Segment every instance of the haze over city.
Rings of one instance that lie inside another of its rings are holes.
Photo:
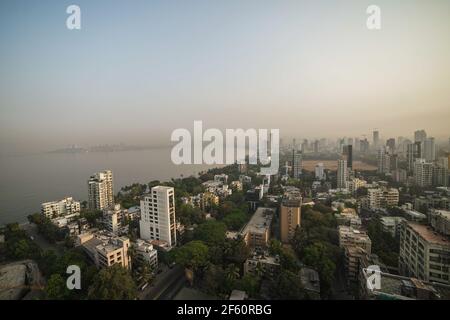
[[[372,1],[348,1],[331,3],[327,1],[265,1],[263,6],[260,1],[133,1],[133,7],[125,1],[78,1],[82,14],[82,28],[73,32],[65,27],[67,1],[40,1],[38,6],[25,1],[1,1],[0,6],[0,37],[2,41],[2,58],[0,62],[0,153],[5,154],[56,149],[70,145],[91,145],[120,143],[150,145],[166,145],[170,143],[170,132],[179,127],[191,129],[194,120],[202,120],[207,127],[224,128],[281,128],[281,136],[302,138],[370,135],[376,127],[384,138],[412,135],[413,131],[423,127],[431,137],[448,139],[448,121],[450,117],[450,42],[448,38],[450,2],[444,0],[396,2],[379,0],[377,4],[382,8],[382,29],[374,32],[366,28],[366,8]]]

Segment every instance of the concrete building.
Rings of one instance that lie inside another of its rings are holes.
[[[291,192],[286,192],[282,200],[280,211],[280,239],[282,243],[290,243],[295,234],[296,227],[300,227],[301,223],[301,214],[302,198],[299,192],[295,191],[289,191]]]
[[[254,214],[250,220],[241,232],[241,235],[244,240],[245,244],[249,247],[254,248],[267,248],[270,237],[271,225],[275,210],[271,208],[259,207]]]
[[[348,174],[347,161],[344,159],[340,159],[338,160],[337,175],[337,188],[340,189],[345,189],[347,186]]]
[[[141,240],[143,239],[138,239],[133,245],[136,251],[137,259],[141,261],[142,262],[148,263],[155,273],[158,267],[158,257],[157,250],[154,248],[152,244],[147,241]]]
[[[80,211],[80,202],[75,201],[72,197],[68,197],[61,200],[43,203],[41,205],[41,214],[46,217],[50,219],[56,218],[61,216],[72,215],[79,215]]]
[[[318,163],[315,167],[315,178],[318,180],[325,180],[326,178],[324,170],[324,164],[322,163]]]
[[[364,206],[368,209],[377,209],[390,207],[397,206],[399,202],[399,194],[398,189],[392,188],[375,188],[371,189],[368,189],[368,194]]]
[[[419,186],[420,187],[427,187],[432,186],[433,170],[433,164],[430,162],[428,162],[424,159],[416,159],[415,163],[414,164],[414,178],[415,184]]]
[[[293,150],[293,178],[296,179],[300,178],[302,171],[302,152]]]
[[[118,237],[105,233],[85,233],[79,235],[77,239],[77,244],[82,246],[88,255],[93,261],[98,268],[106,268],[116,264],[118,264],[125,268],[131,268],[131,259],[128,254],[128,250],[130,246],[130,240],[126,237]]]
[[[403,222],[400,237],[399,271],[402,275],[416,278],[420,280],[436,282],[446,284],[450,284],[450,242],[448,237],[438,233],[429,226],[412,222]]]
[[[247,259],[244,264],[244,275],[251,274],[256,275],[261,274],[265,277],[270,278],[274,277],[281,269],[280,261],[278,257],[272,256],[264,252],[262,253],[256,253],[254,252],[251,258]]]
[[[438,232],[446,236],[450,236],[450,211],[446,210],[431,209],[428,213],[428,217],[430,225]]]
[[[390,167],[391,161],[390,154],[386,151],[387,150],[383,147],[378,150],[377,157],[377,161],[378,165],[377,168],[377,172],[380,174],[386,174],[390,173]]]
[[[354,178],[348,181],[347,182],[347,188],[350,193],[354,194],[356,193],[358,189],[365,187],[367,183],[366,181],[358,178]]]
[[[422,147],[421,142],[414,142],[416,143],[408,144],[407,147],[407,152],[406,150],[407,157],[407,167],[409,172],[412,173],[414,170],[414,166],[416,159],[420,159],[422,154]]]
[[[401,217],[381,217],[380,220],[381,225],[384,232],[390,233],[393,237],[396,237],[400,235],[401,225],[404,220],[405,222],[405,219]]]
[[[347,226],[338,226],[339,246],[343,248],[350,246],[358,247],[364,249],[367,254],[371,254],[371,241],[369,237],[366,232]]]
[[[163,186],[156,186],[151,189],[150,193],[143,196],[140,202],[141,211],[140,230],[140,235],[143,240],[156,240],[166,242],[169,247],[175,246],[177,242],[176,233],[175,204],[174,188]]]
[[[427,137],[423,143],[424,148],[424,152],[423,156],[427,162],[434,162],[432,161],[436,160],[436,151],[435,140],[433,137],[429,137],[428,139]]]
[[[90,209],[101,210],[114,206],[113,176],[112,171],[110,170],[105,170],[105,171],[97,173],[91,176],[88,181],[88,204]]]

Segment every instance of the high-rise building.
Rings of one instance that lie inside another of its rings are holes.
[[[433,164],[429,162],[428,162],[424,159],[417,159],[414,164],[414,179],[416,184],[421,187],[428,187],[432,185],[433,169]]]
[[[347,161],[344,159],[340,159],[338,160],[337,175],[337,188],[340,189],[345,189],[348,178],[348,174]]]
[[[88,202],[89,208],[93,209],[100,210],[106,209],[114,205],[113,180],[113,175],[111,170],[105,170],[105,171],[97,173],[91,176],[88,181]]]
[[[46,217],[51,219],[52,218],[80,213],[80,202],[76,201],[71,197],[68,197],[61,200],[43,203],[41,205],[41,213]]]
[[[315,167],[315,178],[318,180],[325,180],[324,164],[322,163],[318,163]]]
[[[425,131],[426,130],[418,130],[414,132],[414,141],[417,142],[424,142],[427,137],[427,135]]]
[[[374,130],[373,133],[373,147],[376,149],[379,145],[379,132],[378,130]]]
[[[386,148],[380,148],[378,151],[377,155],[378,169],[378,173],[382,174],[386,174],[390,172],[390,167],[391,161],[390,154],[384,149]]]
[[[345,158],[347,162],[347,167],[350,169],[352,169],[353,158],[353,154],[352,145],[345,145],[343,148],[343,155]]]
[[[448,185],[448,178],[449,180],[447,158],[441,158],[437,163],[433,165],[433,173],[432,184],[433,186],[442,187],[447,187]]]
[[[141,212],[140,231],[141,238],[145,240],[156,240],[165,242],[170,247],[176,246],[176,234],[175,203],[174,187],[156,186],[151,189],[150,193],[144,195],[140,202]]]
[[[430,162],[435,160],[436,158],[436,153],[435,140],[433,137],[429,137],[431,138],[428,138],[422,143],[423,147],[423,158],[428,161]]]
[[[292,239],[294,237],[296,228],[301,226],[301,210],[302,200],[301,196],[299,192],[290,192],[285,194],[281,204],[280,213],[280,234],[281,242],[285,243],[289,243]]]
[[[413,277],[422,280],[442,283],[450,285],[450,259],[450,242],[447,236],[440,234],[427,225],[410,222],[403,222],[400,234],[399,270],[401,275]]]
[[[293,178],[297,179],[300,178],[302,170],[302,152],[297,151],[293,150]]]
[[[364,140],[360,140],[360,152],[364,154],[368,152],[369,150],[369,142],[366,137]]]
[[[408,171],[413,173],[414,167],[415,160],[421,158],[422,151],[422,146],[420,142],[414,142],[416,143],[408,144],[407,147],[407,159]]]
[[[387,140],[386,145],[389,149],[389,150],[391,153],[395,152],[395,138],[391,138]]]

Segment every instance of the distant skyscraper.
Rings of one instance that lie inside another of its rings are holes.
[[[338,160],[337,175],[337,188],[344,189],[346,188],[346,184],[348,176],[347,161],[344,159],[340,159]]]
[[[416,132],[415,130],[414,137],[414,141],[417,142],[424,142],[427,137],[427,135],[425,131],[426,130],[417,130]]]
[[[314,153],[318,153],[319,151],[319,140],[315,140],[313,144],[313,151]]]
[[[436,158],[436,154],[435,139],[432,137],[428,138],[426,138],[425,141],[422,142],[423,149],[423,157],[428,161],[434,161]]]
[[[417,159],[421,158],[422,150],[421,152],[422,145],[420,141],[416,141],[416,142],[407,145],[407,159],[408,171],[413,172],[414,168],[414,163]]]
[[[391,153],[395,152],[395,138],[391,138],[387,140],[386,145],[388,148],[389,146],[389,150]]]
[[[384,147],[379,149],[377,155],[378,169],[378,173],[382,174],[386,174],[390,172],[390,155],[386,150]]]
[[[300,177],[302,170],[302,152],[301,152],[294,150],[293,151],[293,178],[297,179]]]
[[[347,160],[347,167],[350,169],[352,169],[352,165],[353,155],[352,145],[345,145],[343,148],[343,157],[344,155],[346,162]]]
[[[360,141],[360,152],[364,154],[368,152],[369,150],[369,142],[366,137],[365,139]]]
[[[105,171],[97,173],[91,176],[88,181],[88,204],[90,209],[103,210],[112,207],[114,204],[113,177],[112,170],[105,170]]]
[[[324,164],[322,163],[318,163],[315,167],[315,178],[318,180],[325,180]]]
[[[143,240],[154,240],[163,241],[168,244],[169,248],[175,246],[177,241],[176,236],[175,202],[174,189],[175,188],[163,186],[156,186],[151,189],[149,194],[144,195],[140,202],[141,211],[140,230],[140,235]]]
[[[373,147],[376,148],[379,146],[379,132],[378,130],[374,130],[373,133]]]

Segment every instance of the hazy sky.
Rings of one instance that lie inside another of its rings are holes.
[[[203,120],[206,127],[231,128],[280,128],[282,136],[311,137],[359,136],[379,127],[382,137],[409,135],[416,129],[426,129],[429,134],[438,137],[450,136],[450,0],[328,1],[243,0],[79,1],[37,1],[1,0],[0,6],[0,149],[3,153],[57,148],[71,144],[90,145],[109,143],[168,144],[173,129],[183,127],[191,129],[195,120]],[[382,30],[372,32],[366,28],[366,7],[371,4],[380,5],[382,13]],[[66,7],[71,4],[80,5],[82,14],[82,30],[72,32],[66,28]]]

